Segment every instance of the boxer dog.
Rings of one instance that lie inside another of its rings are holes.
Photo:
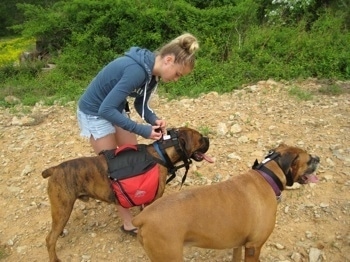
[[[246,262],[259,261],[260,250],[274,229],[276,217],[277,205],[281,193],[287,185],[290,186],[296,181],[306,182],[306,176],[313,176],[320,161],[319,157],[312,156],[302,149],[281,144],[268,155],[260,164],[256,161],[253,165],[253,169],[243,174],[235,176],[226,181],[211,185],[199,187],[171,194],[157,200],[151,205],[147,207],[133,219],[134,226],[138,227],[138,239],[151,261],[156,262],[176,262],[183,261],[183,246],[193,246],[202,248],[219,249],[233,248],[233,261],[240,262],[242,258],[242,247],[245,248],[244,257]]]
[[[52,223],[51,230],[46,238],[46,243],[50,261],[60,261],[57,256],[56,251],[56,243],[59,236],[63,231],[72,211],[76,199],[86,201],[91,197],[109,203],[119,203],[111,186],[111,180],[109,176],[108,166],[105,154],[100,156],[83,157],[67,161],[43,171],[42,176],[48,179],[48,191],[51,207]],[[183,127],[181,128],[168,130],[168,134],[176,134],[167,140],[157,141],[149,145],[144,145],[148,153],[156,160],[159,167],[159,179],[158,188],[154,199],[161,197],[163,193],[170,167],[174,171],[175,164],[183,161],[187,171],[192,158],[194,161],[212,160],[204,154],[209,148],[209,139],[193,129]]]

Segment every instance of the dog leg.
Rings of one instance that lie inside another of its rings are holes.
[[[258,247],[246,247],[245,250],[245,254],[244,256],[245,260],[243,261],[248,262],[259,262],[260,251],[262,246]]]
[[[64,194],[58,195],[50,194],[51,209],[52,221],[51,230],[46,238],[46,244],[49,255],[49,262],[58,262],[60,261],[57,256],[56,251],[56,245],[58,237],[61,235],[68,220],[72,211],[75,202],[75,198],[68,198],[64,197]],[[50,192],[54,194],[54,191]]]
[[[242,249],[243,247],[241,246],[239,247],[233,248],[233,253],[232,262],[241,262],[242,260]]]
[[[183,243],[180,241],[167,241],[168,237],[158,233],[160,231],[155,228],[147,228],[150,230],[145,230],[143,227],[139,228],[138,238],[146,253],[149,258],[151,262],[179,262],[183,261]],[[164,234],[172,234],[172,232],[164,232]]]
[[[144,246],[146,253],[152,262],[182,262],[183,260],[183,246],[174,246],[174,243],[166,243],[167,247],[159,246],[155,249],[151,248],[152,249],[148,249],[147,246]]]

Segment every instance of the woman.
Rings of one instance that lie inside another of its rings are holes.
[[[150,139],[159,140],[166,131],[166,121],[158,118],[148,105],[150,96],[156,89],[159,79],[165,82],[176,81],[181,77],[190,73],[194,69],[195,58],[194,54],[199,47],[197,39],[189,33],[185,33],[166,44],[155,53],[138,47],[132,47],[125,55],[114,60],[104,67],[91,82],[78,102],[77,114],[82,137],[88,138],[96,154],[98,154],[103,150],[109,150],[127,144],[137,144],[137,135]],[[118,210],[123,221],[121,229],[126,232],[136,236],[137,230],[131,223],[132,215],[130,210],[117,205]],[[125,111],[127,104],[127,97],[135,97],[134,106],[138,114],[149,124],[139,124],[129,118]]]

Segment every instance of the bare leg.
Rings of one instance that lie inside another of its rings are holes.
[[[110,134],[106,136],[98,139],[96,141],[91,135],[90,140],[90,142],[96,154],[98,154],[103,150],[115,149],[118,146],[117,143],[115,136],[115,134]]]
[[[116,207],[123,221],[123,225],[125,230],[131,230],[135,228],[131,222],[133,217],[129,209],[123,207],[118,204],[117,203]]]
[[[126,144],[130,144],[134,145],[137,144],[137,139],[135,134],[125,130],[119,127],[116,127],[116,131],[115,136],[118,146],[121,146]],[[124,222],[124,228],[127,230],[133,229],[135,228],[131,222],[132,218],[133,218],[131,213],[129,209],[123,208],[122,206],[118,205],[117,204],[117,209],[121,216]]]
[[[96,140],[91,136],[90,138],[90,142],[96,154],[100,153],[103,150],[107,150],[116,148],[117,146],[121,146],[127,144],[133,144],[133,145],[137,144],[137,140],[136,135],[119,127],[115,127],[117,132],[114,134],[110,134],[104,137],[100,138]],[[129,230],[136,228],[132,225],[131,221],[133,217],[129,209],[124,208],[118,204],[116,206],[119,213],[123,221],[124,229]]]
[[[137,140],[137,138],[135,134],[125,130],[119,127],[115,127],[116,129],[115,138],[119,147],[120,146],[127,144],[131,144],[134,145],[138,143]]]

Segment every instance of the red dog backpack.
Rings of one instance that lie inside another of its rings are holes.
[[[126,145],[113,150],[109,150],[101,152],[106,156],[108,166],[109,176],[111,180],[111,184],[117,198],[121,206],[128,208],[135,206],[146,205],[153,201],[157,193],[159,182],[159,167],[150,154],[146,151],[146,145]]]

